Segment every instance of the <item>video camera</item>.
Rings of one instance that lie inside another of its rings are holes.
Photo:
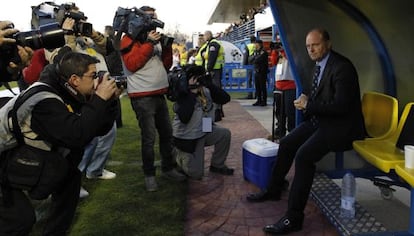
[[[83,12],[79,11],[76,12],[71,10],[72,5],[68,4],[63,4],[64,13],[64,17],[62,23],[67,19],[65,18],[71,18],[75,20],[75,24],[73,28],[74,34],[77,36],[81,35],[84,36],[90,37],[92,35],[93,27],[91,23],[85,22],[87,19]]]
[[[127,87],[127,76],[122,75],[120,76],[109,76],[109,79],[111,79],[115,80],[116,86],[120,89],[126,89]],[[97,74],[98,78],[100,81],[102,80],[104,76],[107,71],[99,71]]]
[[[157,28],[164,28],[164,22],[155,18],[148,14],[144,11],[135,7],[133,8],[126,8],[118,7],[114,17],[113,24],[114,30],[121,33],[125,33],[132,38],[138,40],[142,42],[146,40],[147,34],[148,32]],[[172,44],[174,38],[163,35],[162,36],[160,41],[162,45]]]
[[[64,31],[60,27],[58,23],[51,23],[40,26],[38,30],[35,30],[23,32],[18,32],[8,37],[12,38],[16,40],[16,44],[3,44],[0,48],[2,55],[10,55],[10,61],[18,64],[21,60],[17,52],[17,45],[29,47],[34,50],[43,48],[48,49],[52,49],[61,47],[65,45]],[[15,27],[11,23],[7,28],[11,29]]]

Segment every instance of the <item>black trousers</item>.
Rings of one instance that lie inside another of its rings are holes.
[[[267,100],[267,73],[256,73],[255,76],[255,88],[257,100],[259,103],[262,102],[266,102]]]
[[[77,167],[71,167],[70,174],[63,185],[54,193],[52,195],[52,199],[48,214],[48,218],[44,230],[43,235],[66,235],[69,228],[70,227],[75,213],[79,198],[79,194],[81,179],[81,175]],[[10,193],[11,201],[5,205],[1,194],[0,199],[0,236],[24,236],[29,235],[32,228],[36,221],[34,208],[26,195],[22,190],[12,189]]]
[[[296,120],[295,121],[295,117],[296,110],[294,106],[294,102],[296,95],[296,89],[289,89],[287,90],[279,90],[283,93],[281,95],[277,94],[275,99],[276,105],[276,110],[277,126],[275,132],[276,136],[283,137],[286,135],[286,131],[290,132],[294,129]]]
[[[289,195],[288,204],[288,209],[286,215],[292,220],[302,223],[304,216],[303,212],[306,205],[313,181],[316,167],[315,164],[323,158],[330,151],[324,139],[324,136],[320,130],[312,125],[308,120],[302,123],[286,136],[280,140],[280,144],[276,161],[272,171],[272,176],[268,187],[268,191],[278,193],[282,191],[283,182],[295,159],[295,172]]]

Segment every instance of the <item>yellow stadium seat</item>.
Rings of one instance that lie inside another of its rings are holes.
[[[357,152],[368,162],[385,173],[389,173],[391,169],[395,169],[395,166],[400,164],[404,165],[404,154],[402,150],[396,146],[398,140],[400,135],[414,102],[407,104],[404,109],[397,127],[396,131],[389,135],[385,138],[381,139],[372,139],[358,140],[353,142],[353,146],[356,152]],[[414,122],[414,121],[410,120],[409,122]]]
[[[381,93],[369,91],[365,92],[362,98],[362,110],[364,117],[365,127],[369,138],[380,139],[386,138],[390,136],[397,129],[398,119],[398,100],[391,96]]]

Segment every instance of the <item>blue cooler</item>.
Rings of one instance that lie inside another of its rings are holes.
[[[279,144],[275,143],[263,138],[254,139],[248,140],[243,143],[243,173],[244,179],[254,184],[262,189],[266,189],[271,174],[273,165],[276,159],[277,151],[278,153]]]

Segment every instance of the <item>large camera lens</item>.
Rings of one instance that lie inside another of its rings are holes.
[[[51,49],[57,48],[61,47],[65,45],[64,32],[60,27],[58,23],[52,23],[40,26],[39,30],[36,30],[24,32],[18,32],[13,36],[16,40],[16,44],[23,46],[28,46],[34,50],[42,48]]]

